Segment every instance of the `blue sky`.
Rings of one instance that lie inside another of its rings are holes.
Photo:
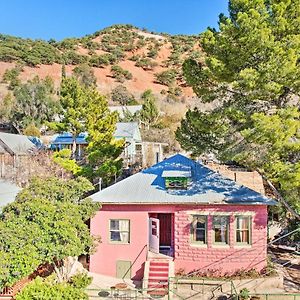
[[[68,37],[80,37],[114,24],[130,24],[156,32],[166,32],[172,34],[197,34],[209,27],[217,27],[218,15],[221,13],[227,13],[227,0],[0,0],[0,33],[14,35],[29,38],[38,38],[47,39],[54,38],[58,40]]]

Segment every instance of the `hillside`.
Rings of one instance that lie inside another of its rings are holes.
[[[189,98],[193,97],[192,89],[186,86],[181,73],[181,62],[188,57],[196,57],[201,58],[201,51],[198,46],[197,37],[180,35],[176,36],[155,34],[144,31],[130,25],[116,25],[80,38],[67,38],[59,42],[52,40],[47,41],[23,39],[5,35],[0,35],[0,79],[6,70],[14,67],[17,63],[23,65],[22,71],[19,77],[23,82],[37,75],[42,78],[48,75],[53,78],[54,82],[58,86],[61,80],[62,64],[66,64],[66,74],[70,75],[75,67],[80,64],[87,64],[93,68],[96,77],[98,89],[107,95],[121,81],[128,89],[132,93],[137,97],[146,89],[151,88],[155,94],[173,94],[179,98]],[[114,78],[110,68],[115,65],[119,66],[130,74],[130,79],[120,80]],[[155,76],[164,71],[170,71],[159,80]],[[5,93],[5,85],[1,84],[0,97]]]

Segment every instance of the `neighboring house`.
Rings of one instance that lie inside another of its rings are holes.
[[[17,156],[28,155],[36,151],[36,148],[34,144],[29,140],[28,136],[23,135],[6,133],[0,132],[0,145],[3,153],[3,150],[11,155]]]
[[[138,156],[138,152],[142,142],[139,127],[137,122],[120,122],[116,124],[116,130],[113,136],[117,139],[125,139],[125,147],[122,156],[124,160],[126,166],[130,165],[141,159]],[[50,149],[55,150],[60,150],[66,148],[71,149],[73,144],[73,138],[71,133],[66,132],[62,134],[56,135],[51,142]],[[88,143],[86,139],[87,137],[87,133],[81,133],[76,139],[76,155],[78,158],[82,157],[84,150]]]
[[[260,272],[267,264],[267,206],[276,204],[275,201],[260,194],[225,177],[201,164],[182,155],[177,154],[141,172],[131,176],[103,190],[91,195],[93,201],[100,202],[102,206],[90,223],[91,234],[101,237],[101,243],[97,246],[97,250],[90,258],[90,271],[111,276],[128,277],[138,280],[142,278],[149,283],[143,286],[148,287],[154,284],[158,284],[170,276],[174,276],[174,270],[183,269],[186,273],[197,270],[204,274],[209,273],[218,275],[231,274],[239,270],[246,270],[255,269]]]
[[[165,153],[168,146],[168,144],[167,143],[153,142],[149,142],[143,141],[142,143],[142,147],[141,154],[139,154],[142,158],[142,166],[143,168],[151,166],[157,163],[162,161],[164,158]]]
[[[0,179],[0,211],[1,213],[2,208],[8,204],[14,201],[16,196],[19,192],[21,189],[21,188],[14,184],[10,182],[3,180]]]
[[[142,148],[142,140],[141,135],[138,124],[137,122],[120,122],[116,124],[116,130],[113,136],[117,139],[124,139],[125,141],[125,145],[124,150],[122,154],[122,158],[124,159],[125,166],[127,167],[134,164],[135,163],[140,163],[141,165],[141,161],[142,157],[140,156],[140,152]]]
[[[109,110],[112,112],[117,111],[119,114],[120,119],[122,119],[128,115],[128,114],[133,116],[135,114],[142,110],[142,105],[133,105],[129,106],[109,106]]]
[[[73,140],[73,136],[70,132],[66,132],[59,134],[55,135],[50,143],[50,149],[53,150],[58,151],[64,149],[72,149],[74,141]],[[81,158],[84,152],[84,148],[86,147],[88,143],[86,140],[87,137],[87,133],[80,133],[76,138],[76,156],[79,160]]]
[[[32,154],[37,150],[36,146],[31,142],[27,136],[23,135],[13,134],[0,132],[0,177],[3,177],[5,172],[10,168],[14,168],[18,166],[18,164]]]

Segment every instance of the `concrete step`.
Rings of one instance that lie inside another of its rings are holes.
[[[167,272],[162,273],[162,272],[160,273],[159,271],[158,273],[150,272],[149,275],[150,280],[152,278],[158,278],[156,277],[160,278],[164,278],[168,279],[169,277],[169,273]]]
[[[168,271],[169,267],[167,266],[163,267],[159,266],[150,266],[149,271],[152,272],[164,272]]]

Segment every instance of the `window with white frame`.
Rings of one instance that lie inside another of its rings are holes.
[[[111,219],[110,222],[110,240],[111,242],[128,243],[130,242],[130,221],[125,219]]]
[[[250,244],[251,238],[250,240],[251,228],[251,217],[249,216],[237,216],[235,217],[236,229],[236,243],[243,244]]]
[[[191,238],[192,242],[195,242],[201,244],[206,244],[207,242],[207,234],[206,236],[207,228],[207,216],[194,215],[193,218],[193,220],[191,226]]]
[[[214,243],[225,244],[229,244],[229,216],[213,216],[213,239]]]

